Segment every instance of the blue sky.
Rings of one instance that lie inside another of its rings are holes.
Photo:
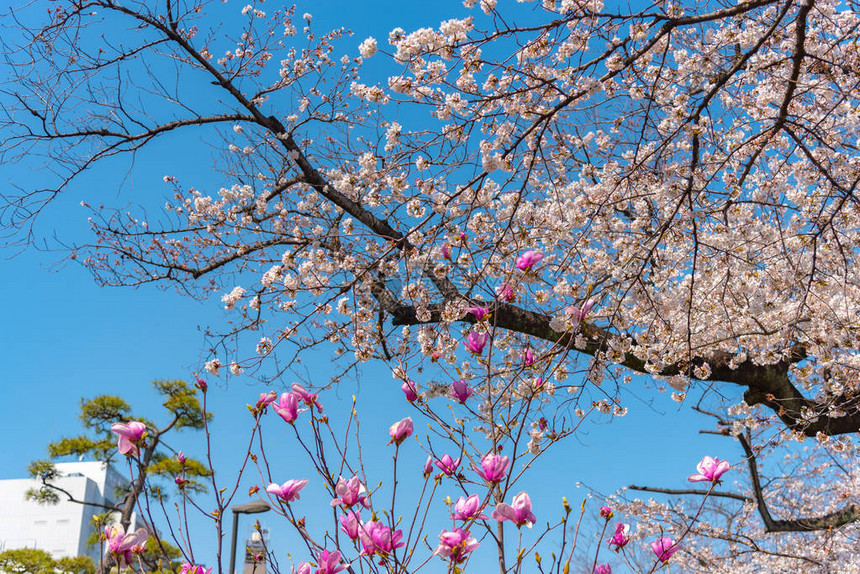
[[[16,440],[4,441],[4,463],[0,469],[0,478],[20,478],[31,460],[44,457],[47,442],[81,431],[77,418],[79,399],[107,393],[120,395],[148,417],[158,406],[148,384],[154,378],[192,378],[206,356],[204,328],[224,326],[225,314],[218,296],[202,302],[151,286],[136,288],[101,288],[78,263],[62,261],[63,253],[33,249],[5,251],[1,260],[0,300],[4,301],[0,335],[2,357],[0,427]],[[577,481],[606,493],[632,483],[681,488],[704,453],[735,461],[739,455],[731,441],[697,434],[698,429],[713,426],[709,419],[680,408],[662,393],[650,405],[632,398],[628,401],[629,415],[610,424],[589,424],[533,470],[535,511],[541,519],[560,516],[560,497],[565,494],[575,505],[585,493],[574,486]],[[190,158],[173,150],[187,141],[171,139],[140,156],[119,192],[118,183],[128,171],[120,162],[110,162],[87,174],[64,196],[48,208],[35,229],[40,245],[56,246],[55,237],[66,243],[87,242],[87,211],[77,204],[93,186],[116,206],[145,200],[156,206],[168,190],[160,180]],[[312,11],[316,30],[347,24],[356,34],[343,45],[353,47],[372,34],[383,46],[389,30],[396,26],[412,29],[465,13],[459,2],[374,1],[370,4],[328,1],[298,6],[297,13]],[[333,414],[345,412],[353,393],[368,413],[362,419],[371,459],[387,460],[387,426],[412,413],[385,366],[367,365],[361,371],[360,385],[327,393],[322,400]],[[250,380],[232,379],[228,384],[210,379],[214,409],[213,444],[217,445],[217,470],[227,476],[240,458],[250,421],[245,404],[253,401],[264,388]],[[311,470],[297,464],[292,453],[272,457],[277,482]],[[267,421],[266,440],[271,452],[284,453],[290,449],[289,437],[275,420]],[[198,561],[212,563],[214,541],[200,522]],[[261,520],[272,529],[275,551],[288,551],[288,534],[271,516]],[[331,368],[326,354],[319,352],[306,357],[305,366],[311,373]],[[198,140],[190,140],[200,151],[198,175],[205,172],[208,148]],[[327,503],[327,495],[311,486],[304,501]],[[417,450],[403,453],[418,469],[425,457]],[[0,174],[7,181],[27,166],[6,166]],[[193,454],[202,454],[189,435],[179,444]],[[641,397],[653,396],[640,388],[646,379],[636,378],[631,385]],[[203,187],[207,180],[199,178],[193,185]],[[235,503],[249,501],[241,495]],[[407,442],[404,451],[416,446]]]

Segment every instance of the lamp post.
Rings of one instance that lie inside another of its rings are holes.
[[[246,504],[233,506],[232,509],[233,514],[232,535],[230,557],[230,566],[228,574],[235,574],[235,566],[237,539],[238,518],[239,514],[255,514],[269,511],[271,508],[266,501],[258,500]]]

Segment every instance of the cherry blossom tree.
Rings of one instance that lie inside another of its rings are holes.
[[[170,197],[162,212],[107,206],[97,194],[81,196],[92,211],[93,242],[71,251],[104,285],[172,284],[192,294],[216,293],[235,316],[205,368],[275,380],[310,346],[327,345],[343,358],[343,372],[362,361],[385,361],[396,379],[423,400],[452,395],[497,449],[534,454],[575,432],[580,419],[593,412],[622,417],[636,372],[669,386],[678,403],[702,396],[697,406],[713,415],[714,432],[734,439],[746,479],[733,492],[645,486],[674,496],[667,503],[619,499],[627,511],[688,525],[714,544],[686,547],[671,558],[691,571],[827,568],[849,564],[857,536],[855,434],[860,427],[857,390],[860,293],[857,137],[860,23],[851,4],[819,0],[751,0],[734,4],[665,2],[633,10],[592,0],[561,0],[502,7],[493,0],[466,1],[463,14],[429,29],[391,31],[386,43],[369,37],[352,54],[344,30],[317,33],[309,16],[253,2],[242,9],[195,2],[121,2],[96,0],[53,4],[44,23],[29,14],[8,16],[21,33],[3,40],[12,80],[4,85],[3,162],[43,160],[57,180],[5,194],[2,218],[9,239],[28,242],[34,219],[58,194],[81,193],[74,185],[94,165],[157,146],[172,134],[192,132],[218,150],[216,186],[165,174]],[[475,546],[465,531],[448,533],[446,555],[455,563]],[[422,379],[429,365],[442,370],[457,386]],[[374,82],[366,60],[384,60],[386,76]],[[495,503],[510,504],[516,493],[497,490]]]

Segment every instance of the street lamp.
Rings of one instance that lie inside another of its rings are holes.
[[[272,509],[269,504],[261,500],[257,500],[247,504],[232,506],[233,518],[233,522],[232,526],[233,530],[231,543],[230,562],[229,574],[235,574],[235,566],[237,539],[238,514],[254,514],[266,512]]]

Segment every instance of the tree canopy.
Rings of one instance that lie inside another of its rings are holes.
[[[91,559],[87,556],[69,557],[54,559],[49,552],[43,550],[30,548],[11,549],[0,552],[0,569],[9,574],[95,574],[96,569]]]
[[[177,476],[184,478],[180,488],[193,492],[206,492],[206,484],[200,480],[211,476],[211,470],[198,460],[183,455],[179,461],[176,452],[165,439],[165,434],[185,428],[200,430],[204,429],[204,421],[211,419],[212,414],[204,414],[194,388],[180,380],[163,381],[157,380],[151,384],[164,399],[163,406],[167,412],[167,420],[160,425],[145,418],[146,434],[137,451],[130,458],[130,468],[135,470],[131,481],[119,492],[105,493],[105,497],[115,503],[98,504],[78,499],[55,483],[61,475],[52,460],[38,460],[31,463],[28,468],[30,475],[41,482],[41,486],[27,491],[27,498],[43,504],[55,504],[62,500],[97,506],[102,512],[98,514],[95,545],[99,543],[102,527],[114,519],[113,513],[117,514],[119,523],[126,529],[145,489],[157,500],[165,496],[163,482],[174,483]],[[102,395],[89,399],[82,399],[80,421],[89,434],[62,438],[46,446],[51,459],[55,459],[71,456],[84,457],[107,463],[117,463],[117,436],[110,427],[117,423],[124,423],[139,418],[131,414],[131,407],[119,396]]]

